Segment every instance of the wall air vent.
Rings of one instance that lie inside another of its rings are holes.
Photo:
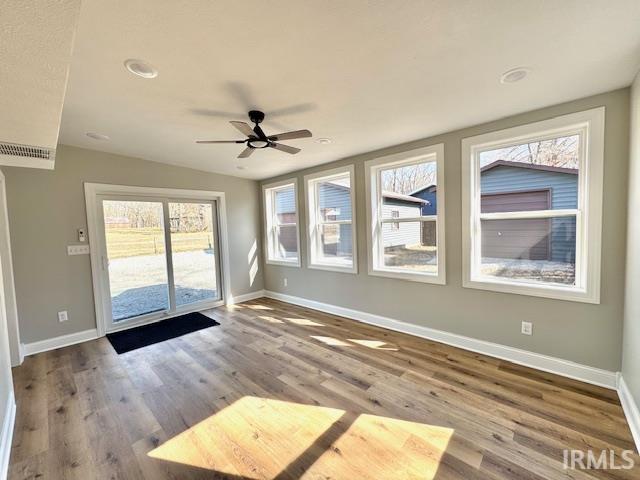
[[[42,147],[18,144],[6,142],[0,142],[0,165],[22,167],[53,169],[55,157],[55,150]]]

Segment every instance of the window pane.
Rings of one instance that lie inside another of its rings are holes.
[[[289,225],[287,226],[282,226],[276,227],[275,250],[273,253],[276,258],[287,260],[295,260],[298,258],[297,239],[297,225]]]
[[[393,212],[398,212],[400,218],[417,217],[424,215],[437,215],[437,169],[435,160],[417,164],[380,170],[380,177],[382,188],[383,218],[395,218]]]
[[[352,224],[332,224],[320,226],[320,250],[317,261],[324,263],[328,263],[346,266],[352,266],[353,259],[352,244]]]
[[[169,305],[168,279],[165,252],[165,241],[163,223],[163,207],[161,202],[104,200],[103,206],[107,252],[109,263],[109,276],[112,310],[113,323],[138,316],[168,309]]]
[[[212,204],[206,203],[169,203],[169,208],[172,254],[176,299],[176,303],[178,307],[191,303],[220,298],[216,278],[217,274],[216,257],[217,253],[214,249],[214,237]]]
[[[546,140],[514,145],[504,148],[480,152],[481,206],[482,213],[559,209],[577,209],[578,199],[579,148],[580,144],[579,134]]]
[[[352,216],[350,188],[350,174],[328,180],[316,182],[316,185],[319,204],[320,221],[351,220]]]
[[[399,228],[395,228],[394,223],[382,223],[382,238],[384,250],[384,266],[407,271],[438,274],[437,259],[436,234],[436,222],[431,221],[401,222],[397,224]]]
[[[295,189],[293,185],[276,190],[274,194],[276,219],[278,224],[287,223],[295,223],[296,210],[295,193]]]
[[[576,217],[555,217],[544,219],[482,220],[481,224],[482,236],[482,244],[481,273],[484,275],[530,282],[575,285],[576,225]]]

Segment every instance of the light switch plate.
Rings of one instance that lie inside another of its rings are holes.
[[[521,325],[521,333],[525,335],[532,335],[532,323],[523,321]]]
[[[59,322],[63,322],[68,321],[68,312],[66,311],[62,311],[58,312],[58,318]]]
[[[68,245],[67,247],[68,255],[81,255],[90,254],[90,249],[89,245]]]

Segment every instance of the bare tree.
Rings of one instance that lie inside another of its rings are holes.
[[[163,228],[163,213],[159,204],[151,202],[106,201],[103,203],[105,220],[113,224],[120,224],[135,228]],[[188,203],[169,203],[169,214],[172,232],[196,232],[211,230],[211,208],[208,204]]]
[[[578,168],[579,152],[579,135],[573,135],[571,136],[559,137],[541,141],[517,145],[496,151],[490,152],[495,160],[504,160],[531,164],[570,168]]]
[[[414,165],[396,168],[383,171],[381,177],[383,190],[403,194],[409,194],[419,189],[433,185],[436,181],[436,171],[434,163],[424,163],[422,164]]]

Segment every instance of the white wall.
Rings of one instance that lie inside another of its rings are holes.
[[[3,478],[8,464],[12,436],[13,420],[15,413],[14,406],[15,406],[8,338],[8,332],[5,311],[6,313],[3,290],[2,269],[3,267],[0,261],[0,478]]]
[[[637,405],[640,405],[640,73],[636,78],[631,88],[630,161],[628,207],[627,244],[625,300],[622,371],[623,377]]]

